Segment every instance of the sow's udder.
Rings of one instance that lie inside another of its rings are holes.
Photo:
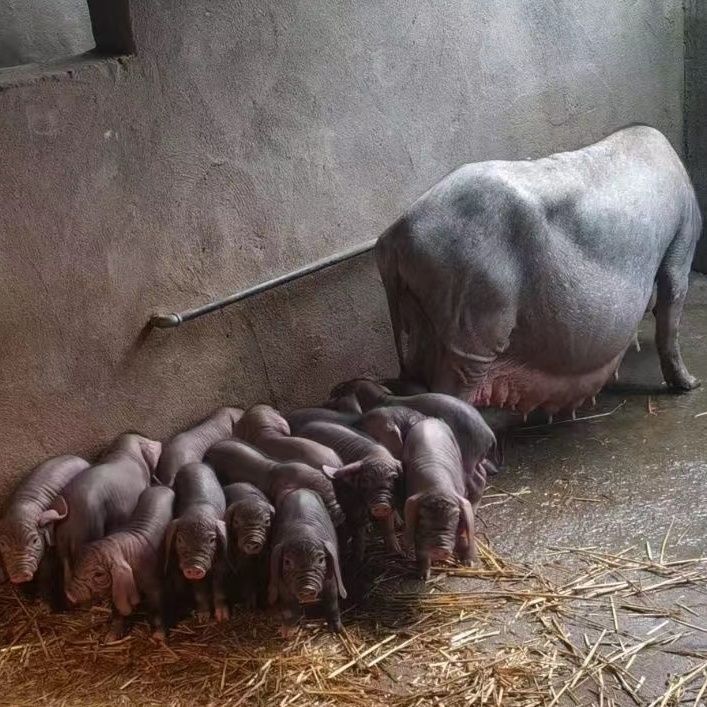
[[[579,407],[587,400],[596,395],[617,370],[623,355],[619,354],[608,363],[592,371],[581,374],[554,374],[523,366],[500,359],[493,364],[488,374],[470,397],[469,402],[478,407],[490,406],[515,410],[527,414],[539,407],[552,414],[562,410],[573,411]]]

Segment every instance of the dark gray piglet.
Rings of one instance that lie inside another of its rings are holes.
[[[446,422],[433,418],[429,418],[415,424],[406,437],[403,454],[403,462],[406,472],[405,480],[407,495],[405,506],[406,543],[409,548],[414,547],[421,577],[428,580],[431,562],[449,559],[454,551],[462,563],[470,564],[474,557],[474,515],[472,507],[465,495],[465,484],[461,453],[454,435]]]
[[[397,378],[392,378],[388,379],[379,380],[379,384],[391,391],[391,393],[397,396],[407,396],[431,392],[428,388],[419,383]]]
[[[163,485],[172,486],[175,477],[180,468],[188,463],[202,461],[204,453],[214,444],[222,439],[231,438],[234,434],[234,429],[243,412],[240,408],[223,407],[217,409],[208,417],[192,428],[178,434],[165,444],[162,453],[156,472],[156,476]]]
[[[283,622],[282,632],[286,637],[297,624],[301,606],[321,601],[330,629],[336,632],[343,630],[340,617],[339,598],[347,598],[341,575],[336,532],[320,496],[309,489],[301,489],[282,495],[277,503],[270,560],[270,571],[268,597],[270,604],[280,603]]]
[[[301,436],[315,440],[334,449],[347,465],[337,469],[327,467],[323,469],[333,480],[337,498],[345,513],[353,535],[354,553],[358,560],[363,559],[368,515],[377,522],[384,537],[387,549],[392,552],[401,552],[394,530],[394,494],[396,483],[402,473],[402,465],[381,445],[362,433],[347,427],[327,422],[313,422],[300,429]]]
[[[114,608],[114,616],[108,640],[118,640],[124,633],[124,618],[130,615],[143,599],[146,603],[155,638],[163,640],[165,636],[163,593],[163,543],[166,530],[173,516],[174,491],[165,486],[155,486],[144,490],[128,523],[121,529],[83,547],[76,562],[72,577],[66,588],[67,598],[75,604],[111,597]]]
[[[267,549],[275,510],[263,492],[251,484],[245,483],[233,483],[223,488],[226,501],[225,521],[228,539],[228,556],[239,589],[247,606],[254,607],[256,603],[257,581],[261,572],[261,561]]]
[[[184,577],[189,580],[194,591],[199,619],[205,621],[211,615],[210,606],[213,599],[214,614],[217,621],[227,620],[230,615],[225,588],[227,537],[224,519],[226,503],[223,491],[212,468],[202,462],[192,462],[182,467],[175,478],[174,487],[176,498],[174,519],[168,527],[165,544],[165,557],[168,562],[173,547],[179,567]]]
[[[423,414],[415,410],[401,406],[372,408],[360,418],[355,427],[367,434],[381,444],[397,459],[402,459],[402,455],[404,440],[412,426],[425,418]]]
[[[329,448],[312,440],[291,436],[288,423],[278,412],[268,405],[258,404],[248,409],[241,418],[235,428],[235,436],[251,444],[273,459],[280,461],[300,461],[319,470],[325,466],[339,467],[344,465],[337,454]]]
[[[386,389],[377,382],[365,379],[357,379],[341,383],[332,391],[332,395],[355,395],[365,413],[375,407],[403,406],[417,411],[426,416],[439,418],[445,421],[453,431],[461,450],[466,480],[468,497],[473,503],[477,504],[484,489],[488,472],[494,470],[488,458],[495,448],[496,442],[495,435],[478,411],[468,403],[452,396],[440,393],[426,393],[409,396],[397,396],[386,393]]]
[[[301,488],[308,488],[319,493],[336,527],[344,523],[345,517],[338,502],[332,481],[321,471],[300,462],[276,462],[248,444],[231,440],[223,440],[212,447],[205,456],[205,461],[212,466],[223,485],[239,482],[250,483],[259,489],[270,499],[275,502],[280,495]]]
[[[63,567],[63,581],[68,583],[73,565],[83,545],[98,539],[126,524],[135,508],[141,494],[150,484],[151,477],[157,465],[161,450],[161,443],[131,432],[119,436],[103,455],[96,465],[86,468],[72,479],[52,503],[52,507],[64,520],[56,525],[55,534],[57,552]]]
[[[343,425],[351,426],[359,420],[361,414],[355,413],[345,412],[319,407],[297,409],[284,416],[290,427],[291,434],[295,435],[299,434],[300,429],[310,422],[317,421],[325,421]]]
[[[77,456],[65,455],[47,460],[36,467],[24,478],[13,494],[4,515],[0,520],[0,554],[10,580],[14,584],[28,583],[32,580],[47,549],[54,541],[54,524],[66,515],[64,509],[58,510],[51,507],[55,499],[74,477],[90,465],[87,461]]]

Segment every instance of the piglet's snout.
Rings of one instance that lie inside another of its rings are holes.
[[[28,570],[21,570],[13,573],[10,578],[11,583],[16,584],[20,584],[30,582],[33,578],[33,573]]]
[[[263,546],[263,541],[250,538],[252,539],[246,539],[241,545],[242,551],[249,555],[253,555],[257,554],[262,550]]]
[[[309,603],[317,601],[319,593],[317,589],[313,587],[305,587],[298,592],[297,597],[300,603]]]
[[[190,580],[198,580],[203,579],[206,574],[205,570],[200,567],[193,566],[189,567],[183,567],[182,570],[185,577]]]
[[[374,504],[370,507],[370,511],[373,518],[380,519],[387,518],[392,511],[390,504],[383,502],[379,502]]]

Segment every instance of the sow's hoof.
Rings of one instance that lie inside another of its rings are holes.
[[[667,382],[670,388],[678,392],[687,392],[695,389],[701,386],[701,381],[692,375],[687,374],[686,376]]]

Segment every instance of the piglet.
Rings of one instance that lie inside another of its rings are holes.
[[[212,466],[223,485],[239,482],[251,483],[259,489],[271,500],[283,493],[301,488],[309,488],[320,495],[336,527],[344,523],[345,517],[338,503],[332,482],[323,472],[301,462],[277,462],[267,457],[256,449],[245,443],[231,440],[223,440],[212,447],[205,456],[205,461]]]
[[[429,579],[431,562],[449,559],[455,551],[462,564],[470,564],[474,558],[474,516],[471,504],[465,496],[465,483],[461,452],[454,435],[448,425],[439,419],[429,418],[415,424],[407,435],[403,452],[403,462],[406,471],[405,482],[408,496],[405,503],[406,546],[415,550],[420,576],[424,579]]]
[[[223,519],[226,507],[224,493],[211,467],[201,462],[192,462],[182,467],[176,475],[174,486],[176,495],[175,518],[170,524],[166,534],[165,559],[169,562],[172,546],[175,550],[179,567],[184,577],[189,580],[194,591],[198,617],[202,622],[210,617],[210,599],[213,599],[215,617],[217,621],[227,620],[230,614],[225,589],[227,543],[226,526]]]
[[[334,449],[346,464],[341,468],[324,467],[324,471],[333,479],[335,491],[352,531],[354,555],[359,560],[363,560],[368,515],[378,523],[389,551],[400,552],[394,526],[394,494],[395,486],[402,472],[401,462],[397,460],[381,445],[362,433],[347,427],[326,422],[311,422],[299,431],[302,436],[315,440]]]
[[[6,511],[0,522],[0,554],[11,582],[15,584],[28,583],[33,579],[48,548],[54,544],[54,523],[65,516],[65,512],[51,508],[52,504],[67,484],[78,474],[90,465],[87,461],[77,456],[65,455],[50,459],[40,464],[25,477],[13,494]]]
[[[312,407],[310,408],[303,408],[292,411],[285,416],[290,428],[291,434],[298,435],[300,429],[310,422],[317,421],[323,421],[350,426],[354,425],[360,418],[360,414],[340,411],[319,407]]]
[[[403,444],[409,430],[418,422],[425,418],[423,414],[415,410],[401,406],[394,406],[390,407],[373,408],[363,415],[354,426],[367,434],[381,444],[397,459],[402,459]]]
[[[235,436],[251,444],[273,459],[285,462],[290,461],[299,461],[320,470],[324,466],[339,467],[344,466],[337,454],[328,447],[310,439],[290,436],[290,429],[288,423],[278,412],[268,405],[257,404],[246,411],[235,427]]]
[[[156,476],[161,483],[168,486],[172,486],[176,475],[180,468],[189,462],[201,462],[204,454],[212,445],[221,440],[232,437],[234,433],[234,428],[243,413],[242,409],[227,407],[223,407],[216,410],[194,427],[178,434],[165,444],[156,472]]]
[[[270,532],[275,510],[263,492],[250,483],[233,483],[223,488],[226,501],[225,521],[228,540],[228,554],[229,562],[235,574],[235,580],[246,605],[252,608],[256,605],[257,581],[261,573],[261,561],[269,545]]]
[[[330,629],[336,632],[342,631],[338,597],[347,598],[341,575],[336,532],[320,496],[307,488],[282,494],[277,500],[272,549],[270,557],[270,570],[268,598],[270,604],[280,603],[283,621],[282,634],[287,637],[299,621],[300,606],[321,601]]]
[[[173,490],[163,486],[155,486],[144,490],[128,523],[121,529],[83,547],[77,560],[72,577],[66,588],[67,599],[75,604],[111,596],[114,609],[114,614],[108,640],[117,640],[122,637],[125,627],[125,617],[129,616],[144,598],[147,607],[154,637],[162,641],[165,637],[162,568],[163,543],[166,529],[172,519],[174,496]]]
[[[365,413],[375,407],[404,406],[430,417],[436,417],[445,421],[452,430],[462,453],[467,494],[472,503],[477,503],[485,487],[487,474],[496,470],[488,457],[496,448],[495,435],[478,411],[468,403],[452,396],[439,393],[425,393],[408,396],[396,396],[389,393],[385,387],[374,381],[366,379],[358,379],[339,384],[332,392],[332,397],[354,395]]]
[[[98,539],[126,524],[135,508],[141,494],[148,486],[159,459],[161,448],[161,443],[133,433],[127,433],[119,436],[104,454],[99,463],[83,470],[70,481],[51,506],[64,520],[56,525],[55,535],[58,555],[63,567],[63,582],[68,583],[73,565],[83,545]]]

